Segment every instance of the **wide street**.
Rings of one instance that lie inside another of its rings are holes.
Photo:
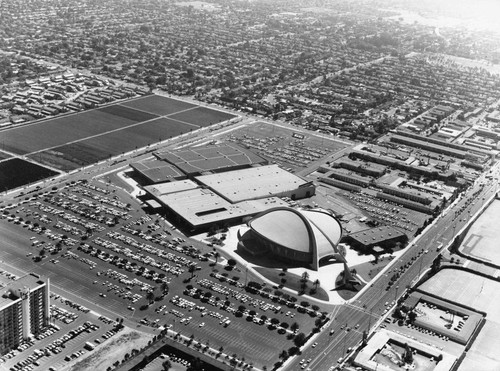
[[[456,235],[471,221],[475,219],[477,213],[495,197],[498,183],[496,179],[489,180],[484,173],[469,189],[464,196],[459,198],[434,221],[414,242],[410,244],[399,258],[395,260],[352,300],[333,311],[331,324],[315,338],[309,342],[307,347],[288,365],[287,370],[297,370],[302,368],[299,363],[302,359],[311,360],[306,367],[311,370],[327,370],[332,366],[337,365],[339,360],[344,358],[351,350],[361,342],[363,331],[368,331],[383,317],[385,309],[397,301],[407,289],[415,284],[418,278],[428,269],[432,262],[442,250],[437,248],[442,244],[443,248],[449,245]],[[400,278],[387,290],[388,284],[392,275],[398,271],[402,272]],[[498,165],[491,170],[496,175]],[[310,346],[314,342],[318,343],[316,347]],[[335,330],[334,334],[330,335],[331,328]]]

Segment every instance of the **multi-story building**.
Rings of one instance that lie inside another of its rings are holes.
[[[35,274],[31,273],[12,282],[0,289],[0,356],[18,347],[20,343],[41,332],[49,323],[50,312],[49,297],[49,279],[43,280]]]

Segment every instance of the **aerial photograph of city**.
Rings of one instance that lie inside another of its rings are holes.
[[[0,2],[0,371],[500,371],[500,293],[500,247],[495,243],[500,224],[500,0],[4,0]]]

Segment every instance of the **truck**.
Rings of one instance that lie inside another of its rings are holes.
[[[92,343],[88,342],[85,342],[84,347],[86,349],[90,351],[95,349],[95,347]]]

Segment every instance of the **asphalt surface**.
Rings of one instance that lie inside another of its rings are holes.
[[[293,344],[286,336],[248,321],[245,317],[238,319],[228,312],[204,303],[198,299],[191,299],[182,293],[187,283],[199,288],[195,280],[205,278],[218,282],[209,275],[212,270],[211,261],[203,262],[193,257],[161,247],[153,242],[144,240],[137,236],[129,235],[119,227],[137,220],[146,214],[139,206],[131,212],[131,218],[101,232],[96,232],[87,242],[92,242],[97,236],[112,242],[118,242],[105,235],[109,232],[113,231],[132,237],[139,242],[143,242],[192,261],[202,268],[191,281],[185,282],[190,276],[186,266],[181,267],[186,271],[176,278],[171,275],[170,292],[167,297],[144,310],[139,309],[146,301],[146,293],[135,286],[129,291],[142,295],[142,299],[134,303],[119,297],[112,291],[108,291],[106,284],[110,282],[123,288],[127,285],[102,273],[109,269],[124,274],[130,279],[136,278],[154,287],[161,285],[142,277],[134,274],[77,249],[80,242],[78,237],[69,236],[78,240],[77,244],[70,248],[64,247],[60,253],[53,255],[46,252],[48,256],[40,262],[35,263],[32,258],[40,254],[40,247],[33,247],[31,238],[54,244],[45,234],[37,234],[5,218],[0,221],[0,234],[3,240],[3,246],[0,252],[0,267],[19,276],[32,272],[51,279],[51,291],[63,296],[111,319],[124,318],[124,325],[151,333],[158,333],[158,329],[142,325],[141,320],[145,318],[151,321],[158,320],[158,325],[171,324],[176,331],[180,331],[188,336],[192,334],[203,342],[208,341],[215,347],[223,346],[231,354],[235,353],[253,362],[258,367],[271,364],[277,361],[277,355],[284,349],[290,348]],[[208,315],[201,317],[201,311],[178,308],[168,301],[175,295],[177,295],[231,319],[231,325],[224,329],[219,320]],[[270,318],[278,318],[280,322],[286,322],[290,325],[296,321],[300,324],[300,330],[307,333],[312,329],[315,319],[306,314],[295,313],[295,319],[291,319],[284,314],[288,309],[278,313],[269,310],[265,311],[255,308],[259,315],[265,314]],[[27,203],[10,210],[10,215],[22,217],[24,220],[39,221],[25,214],[28,208],[32,211],[45,212]],[[154,312],[162,305],[166,305],[167,309],[175,309],[183,313],[185,317],[194,317],[188,325],[180,324],[180,319],[171,313],[166,314]],[[167,225],[160,219],[161,229],[151,233],[167,231],[172,235],[167,238],[182,237],[177,231]],[[205,244],[194,240],[180,244],[185,245],[192,244],[203,253],[213,250]],[[67,233],[53,227],[57,219],[47,211],[48,216],[54,220],[45,226],[58,233]],[[228,273],[229,277],[238,276],[242,283],[246,274],[236,269]],[[147,226],[153,224],[157,218],[153,215],[151,221],[139,226],[133,225],[144,232],[148,230]],[[97,264],[94,270],[78,259],[82,257]],[[77,259],[63,257],[67,251],[79,255]],[[219,258],[218,271],[224,272],[225,263]],[[230,302],[237,307],[242,303],[235,298],[229,297]],[[274,305],[270,299],[264,299],[256,295],[248,295]],[[63,191],[83,197],[81,193],[73,193],[71,186]],[[49,205],[44,196],[38,199],[44,205]],[[100,248],[115,255],[126,257],[105,248]],[[64,219],[65,224],[83,228]],[[164,262],[163,258],[154,256],[155,260]],[[256,280],[250,272],[247,279]],[[223,283],[222,287],[237,288]],[[57,259],[59,263],[53,263],[49,259]],[[118,191],[111,194],[114,196],[122,194]],[[128,245],[135,254],[137,249]],[[129,303],[135,310],[128,310]],[[24,196],[15,200],[24,200]],[[147,265],[138,261],[138,265]],[[100,188],[107,188],[102,183]],[[16,213],[23,206],[24,210]],[[225,255],[222,248],[220,254]],[[252,309],[247,302],[246,307]],[[128,202],[124,197],[121,201]],[[155,293],[159,295],[158,288]]]
[[[287,365],[287,370],[299,370],[302,366],[299,361],[311,359],[306,365],[305,369],[324,371],[339,364],[338,360],[345,360],[347,355],[362,341],[363,331],[372,331],[378,321],[382,319],[387,308],[392,306],[403,294],[407,288],[413,286],[421,275],[428,269],[434,260],[462,229],[468,225],[496,194],[498,182],[496,178],[488,179],[483,173],[463,196],[459,198],[434,221],[418,238],[415,242],[410,244],[402,255],[390,264],[388,268],[372,280],[368,286],[351,301],[335,309],[331,314],[331,324],[316,337],[309,342],[300,355]],[[391,277],[396,271],[401,271],[401,277],[386,291]],[[439,245],[443,243],[443,248],[437,251]],[[329,335],[331,328],[335,331],[333,335]],[[497,174],[498,165],[493,172]],[[315,341],[318,346],[311,347]]]
[[[334,365],[361,341],[363,331],[371,330],[387,308],[401,296],[408,286],[413,284],[420,275],[425,271],[440,252],[435,249],[441,242],[445,247],[454,237],[496,193],[496,181],[486,179],[483,174],[470,190],[447,210],[428,228],[420,235],[418,241],[410,245],[402,255],[383,273],[370,282],[369,286],[352,301],[334,309],[331,314],[332,320],[328,327],[310,341],[299,356],[294,358],[287,366],[287,370],[301,370],[300,359],[311,359],[307,366],[312,370],[327,370]],[[30,248],[29,234],[19,232],[20,226],[8,225],[5,220],[0,222],[0,233],[4,247],[0,251],[0,266],[5,265],[9,267],[9,271],[19,274],[32,271],[51,278],[52,291],[82,304],[113,319],[119,316],[125,318],[125,324],[134,327],[138,326],[138,319],[145,315],[136,311],[130,312],[122,299],[114,298],[110,295],[105,298],[100,297],[93,281],[98,280],[98,287],[105,278],[96,276],[96,272],[102,268],[85,271],[77,260],[70,260],[62,262],[63,258],[56,256],[62,263],[58,264],[50,263],[47,259],[40,263],[34,263],[25,255]],[[46,181],[42,184],[49,187],[62,181],[69,181],[80,178],[86,178],[106,172],[124,168],[133,157],[134,161],[152,156],[151,154],[138,152],[125,155],[117,161],[112,161],[110,165],[96,165],[52,181]],[[187,331],[192,331],[215,343],[219,343],[221,338],[228,342],[245,335],[241,332],[225,336],[228,332],[216,327],[209,326],[202,329],[194,326]],[[386,290],[389,281],[393,273],[400,270],[402,266],[406,266],[397,282],[390,288]],[[155,332],[154,329],[142,326],[141,330]],[[169,315],[169,319],[161,322],[171,322],[176,319]],[[79,255],[89,258],[86,254],[79,252]],[[158,318],[153,313],[147,317]],[[330,329],[335,330],[334,334],[330,336]],[[312,347],[313,342],[317,342],[317,346]],[[258,339],[265,344],[265,339]],[[109,267],[119,271],[115,266]],[[193,323],[198,325],[199,319]],[[244,332],[244,328],[237,329]],[[210,136],[218,134],[214,132]],[[5,197],[3,204],[7,202]]]

